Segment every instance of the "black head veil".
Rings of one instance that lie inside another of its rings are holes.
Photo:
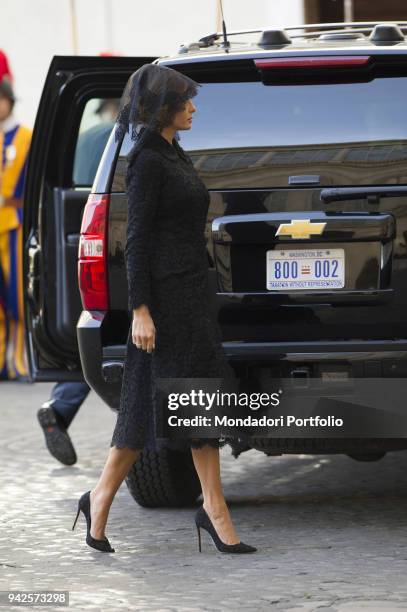
[[[122,95],[115,128],[115,139],[121,141],[127,131],[135,143],[128,156],[129,160],[136,152],[140,150],[151,132],[159,132],[170,123],[174,115],[183,109],[186,101],[197,95],[198,89],[201,85],[189,77],[169,67],[148,63],[143,65],[130,76]],[[174,137],[178,143],[179,135],[176,131]]]

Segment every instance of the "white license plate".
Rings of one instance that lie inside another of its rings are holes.
[[[345,282],[345,258],[344,249],[284,249],[282,250],[270,250],[266,252],[267,278],[267,290],[295,290],[344,288]]]

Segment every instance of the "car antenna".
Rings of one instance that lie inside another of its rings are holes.
[[[223,40],[223,45],[227,50],[230,46],[230,42],[227,40],[227,36],[226,27],[224,19],[223,12],[222,0],[219,0],[220,4],[222,19]]]

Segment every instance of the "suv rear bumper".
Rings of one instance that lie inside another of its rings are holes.
[[[84,378],[91,388],[113,409],[118,410],[121,386],[121,378],[115,381],[108,381],[103,374],[103,370],[106,359],[103,354],[102,335],[102,330],[103,322],[106,316],[106,312],[98,311],[82,311],[77,324],[77,337],[80,356]],[[123,360],[122,358],[118,367],[122,368]]]
[[[285,342],[224,342],[223,346],[230,363],[251,366],[280,368],[281,376],[294,377],[298,372],[302,378],[304,373],[310,376],[320,376],[324,372],[334,371],[338,368],[348,368],[350,376],[375,377],[407,377],[407,338],[398,340]],[[77,325],[78,342],[84,377],[88,383],[111,408],[118,410],[121,385],[121,376],[126,353],[126,344],[119,344],[103,346],[102,339],[102,327],[106,313],[98,311],[83,311]]]
[[[375,358],[403,357],[407,359],[407,340],[383,341],[338,341],[296,342],[223,342],[224,349],[229,359],[242,361],[264,359],[283,359],[290,360],[300,357],[302,361],[315,358],[329,360],[333,358],[356,357],[363,359],[372,358],[372,351],[376,353]],[[126,345],[111,345],[103,347],[103,356],[107,358],[124,358],[126,354]]]

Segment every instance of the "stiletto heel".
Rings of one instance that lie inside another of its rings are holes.
[[[199,552],[203,552],[201,550],[201,544],[200,527],[197,525],[196,524],[198,535],[199,551]]]
[[[77,514],[72,527],[72,530],[74,530],[75,526],[79,516],[80,511],[80,507],[78,503],[78,509]]]
[[[257,548],[241,542],[233,544],[225,544],[219,537],[208,515],[202,505],[197,511],[195,517],[195,522],[198,530],[199,544],[199,550],[201,553],[201,548],[200,527],[206,530],[211,535],[213,542],[218,550],[221,552],[236,553],[248,553],[257,551]]]
[[[98,550],[102,552],[116,552],[111,546],[107,538],[99,539],[93,538],[90,533],[91,524],[90,505],[90,491],[86,491],[80,498],[78,502],[78,509],[77,513],[72,529],[73,530],[76,524],[80,511],[82,511],[86,519],[87,525],[87,529],[86,542],[89,546]]]

